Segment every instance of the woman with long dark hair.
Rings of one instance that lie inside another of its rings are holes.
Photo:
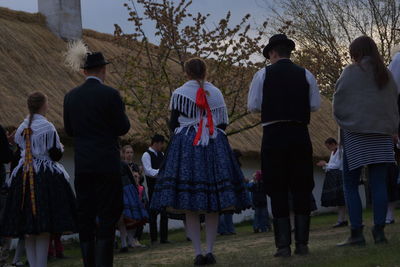
[[[355,245],[365,245],[365,239],[363,234],[362,205],[358,190],[360,176],[363,166],[368,166],[370,188],[371,188],[374,215],[374,225],[372,232],[375,243],[383,243],[387,242],[384,232],[385,220],[388,201],[386,185],[386,177],[389,164],[395,161],[393,152],[392,135],[397,134],[399,119],[397,104],[397,88],[391,75],[385,65],[374,41],[370,37],[362,36],[353,41],[350,46],[350,54],[353,64],[346,67],[337,82],[333,102],[335,118],[341,129],[341,135],[343,147],[343,172],[345,197],[351,224],[351,236],[338,246]]]
[[[213,254],[213,249],[217,231],[219,213],[227,211],[241,210],[251,206],[244,185],[244,177],[237,160],[230,147],[227,137],[223,131],[228,123],[227,108],[222,94],[219,89],[206,81],[206,65],[203,60],[195,58],[185,62],[185,70],[189,80],[181,87],[175,90],[171,99],[171,129],[174,133],[167,152],[165,162],[159,173],[155,190],[151,203],[151,208],[157,210],[167,209],[167,211],[186,214],[186,228],[188,235],[191,239],[195,250],[195,265],[214,264],[216,260]],[[202,255],[200,236],[200,214],[205,214],[207,248],[206,257]]]
[[[15,134],[15,142],[21,150],[21,159],[7,181],[9,189],[4,211],[5,216],[1,218],[0,227],[0,235],[7,237],[18,237],[25,236],[26,252],[30,267],[47,267],[47,256],[49,245],[50,234],[64,234],[76,232],[76,216],[75,197],[68,181],[69,177],[62,165],[58,163],[63,153],[63,147],[55,127],[45,118],[48,108],[47,96],[40,92],[36,92],[29,95],[27,102],[29,115],[21,124]]]

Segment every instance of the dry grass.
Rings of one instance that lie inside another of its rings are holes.
[[[365,232],[368,246],[351,248],[335,248],[336,243],[346,238],[348,234],[348,228],[334,229],[330,228],[336,219],[335,215],[325,215],[313,217],[310,241],[310,248],[311,254],[305,257],[294,256],[287,259],[279,259],[272,257],[275,250],[273,233],[257,234],[252,233],[251,223],[244,223],[235,227],[238,234],[234,236],[218,237],[215,252],[219,264],[216,266],[325,266],[339,266],[344,267],[349,266],[400,266],[400,256],[398,252],[400,248],[400,225],[396,224],[387,227],[386,232],[389,239],[389,245],[374,245],[369,229],[370,227],[371,213],[367,211],[366,218],[367,225]],[[115,266],[121,267],[138,266],[191,266],[193,261],[193,251],[190,243],[184,240],[184,235],[182,231],[176,231],[169,235],[174,244],[166,245],[157,245],[147,249],[132,250],[126,254],[115,254]],[[54,262],[49,266],[80,266],[79,259]],[[67,255],[80,255],[76,247],[72,250],[67,250]]]
[[[18,126],[27,113],[25,101],[28,94],[38,90],[45,92],[49,96],[50,104],[50,110],[48,117],[63,134],[62,108],[64,95],[72,88],[83,82],[83,75],[78,73],[71,73],[63,64],[63,54],[67,43],[52,34],[45,26],[45,19],[40,15],[14,11],[0,7],[0,123],[4,126]],[[112,43],[113,39],[112,35],[104,34],[89,30],[84,30],[84,37],[92,51],[101,51],[114,62],[110,67],[107,83],[115,87],[119,86],[124,67],[119,58],[127,53],[126,49]],[[337,129],[332,117],[331,103],[324,97],[321,110],[312,116],[312,121],[310,127],[315,157],[328,157],[329,155],[323,143],[326,138],[337,135]],[[262,129],[261,126],[230,137],[232,147],[241,150],[246,156],[259,155],[261,144]],[[131,136],[142,132],[145,126],[139,121],[134,111],[129,109],[128,113],[132,124]],[[252,118],[245,118],[237,124],[245,125]]]

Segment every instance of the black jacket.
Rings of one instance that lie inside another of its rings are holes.
[[[9,163],[13,158],[13,152],[8,142],[7,136],[5,131],[1,125],[0,127],[0,164],[7,163]]]
[[[95,79],[88,79],[84,84],[70,91],[64,98],[64,125],[66,133],[70,136],[74,138],[75,156],[75,174],[90,173],[115,174],[120,174],[120,155],[118,141],[118,137],[127,133],[130,128],[129,120],[125,113],[125,106],[118,91],[110,87],[104,85],[99,81]]]

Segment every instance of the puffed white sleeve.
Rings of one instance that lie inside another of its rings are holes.
[[[264,68],[260,70],[255,74],[251,83],[248,95],[248,99],[247,108],[249,112],[261,112],[263,96],[263,87],[266,74],[266,72],[265,68]]]

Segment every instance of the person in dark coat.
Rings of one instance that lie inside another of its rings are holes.
[[[248,99],[248,110],[252,112],[261,112],[261,118],[263,129],[261,160],[264,183],[271,200],[275,239],[277,250],[275,257],[286,257],[291,256],[291,236],[289,192],[292,194],[295,214],[295,239],[296,245],[295,254],[303,255],[308,253],[308,246],[310,222],[310,196],[314,187],[312,146],[307,126],[310,122],[310,112],[318,110],[320,106],[320,97],[317,82],[312,73],[302,67],[297,65],[290,60],[291,54],[295,47],[295,43],[282,33],[272,36],[263,51],[263,55],[269,60],[271,64],[260,70],[255,74],[250,87]]]
[[[2,186],[4,182],[6,177],[6,172],[4,164],[6,164],[12,161],[13,157],[13,152],[9,143],[9,138],[2,126],[0,124],[0,179],[1,179],[0,183]]]
[[[4,183],[6,179],[7,174],[6,173],[6,169],[5,165],[13,160],[13,152],[10,145],[10,142],[13,137],[9,137],[4,129],[0,124],[0,187],[2,191],[3,189]],[[4,204],[5,204],[5,200],[4,198],[0,198],[0,214],[3,214]],[[0,238],[0,246],[5,247],[7,247],[6,243],[7,239]],[[2,262],[3,260],[4,259],[0,259]]]
[[[104,85],[107,64],[101,52],[88,53],[83,63],[83,67],[86,80],[83,84],[67,93],[64,100],[64,124],[66,133],[74,138],[75,156],[75,187],[77,196],[78,210],[79,235],[82,253],[85,266],[113,266],[113,248],[115,231],[115,226],[121,216],[123,207],[122,194],[122,186],[120,170],[121,161],[118,141],[118,137],[126,134],[130,128],[130,123],[125,111],[125,106],[118,91],[111,87]]]

